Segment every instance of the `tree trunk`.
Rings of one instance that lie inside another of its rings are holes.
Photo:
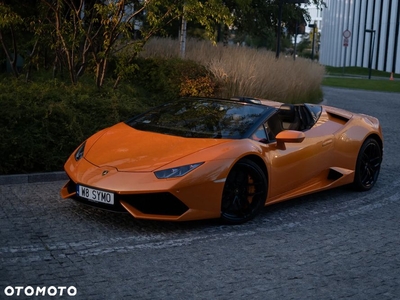
[[[187,26],[187,22],[185,17],[183,13],[181,24],[180,37],[180,56],[183,60],[185,57],[186,46]]]
[[[10,63],[11,70],[14,76],[18,78],[19,74],[17,67],[17,62],[18,56],[16,43],[13,26],[10,26],[11,34],[12,38],[13,50],[13,57],[11,57],[11,55],[4,42],[3,37],[2,31],[0,29],[0,41],[5,52],[6,56]]]
[[[104,59],[100,59],[100,61],[96,63],[96,86],[99,88],[101,88],[104,83],[106,71],[107,63],[108,62],[106,58],[102,58]]]

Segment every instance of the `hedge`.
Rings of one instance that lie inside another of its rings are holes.
[[[10,174],[55,171],[62,170],[64,162],[76,147],[89,136],[101,129],[127,119],[152,107],[181,96],[211,96],[215,88],[211,76],[204,67],[192,62],[184,62],[180,60],[149,59],[145,60],[141,59],[134,62],[138,66],[138,70],[121,84],[118,89],[112,89],[113,81],[99,91],[91,80],[81,80],[79,84],[72,86],[58,80],[37,80],[29,83],[7,77],[3,78],[0,82],[1,93],[0,98],[1,116],[0,121],[0,174]]]

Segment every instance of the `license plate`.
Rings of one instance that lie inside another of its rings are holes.
[[[114,203],[114,194],[112,193],[83,186],[79,185],[77,187],[77,192],[78,196],[85,198],[92,201],[108,204],[113,205]]]

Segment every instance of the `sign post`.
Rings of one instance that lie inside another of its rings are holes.
[[[349,45],[349,40],[351,36],[351,31],[347,29],[343,31],[343,40],[344,54],[343,71],[343,76],[345,72],[346,60],[347,52],[347,48]]]

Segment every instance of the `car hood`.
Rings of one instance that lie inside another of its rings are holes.
[[[186,156],[213,146],[227,142],[227,140],[219,139],[186,138],[156,133],[137,130],[123,123],[120,123],[105,130],[98,140],[90,143],[90,149],[86,149],[85,158],[91,163],[100,167],[105,166],[109,166],[114,167],[121,171],[149,172],[160,168],[165,165],[175,161]]]

